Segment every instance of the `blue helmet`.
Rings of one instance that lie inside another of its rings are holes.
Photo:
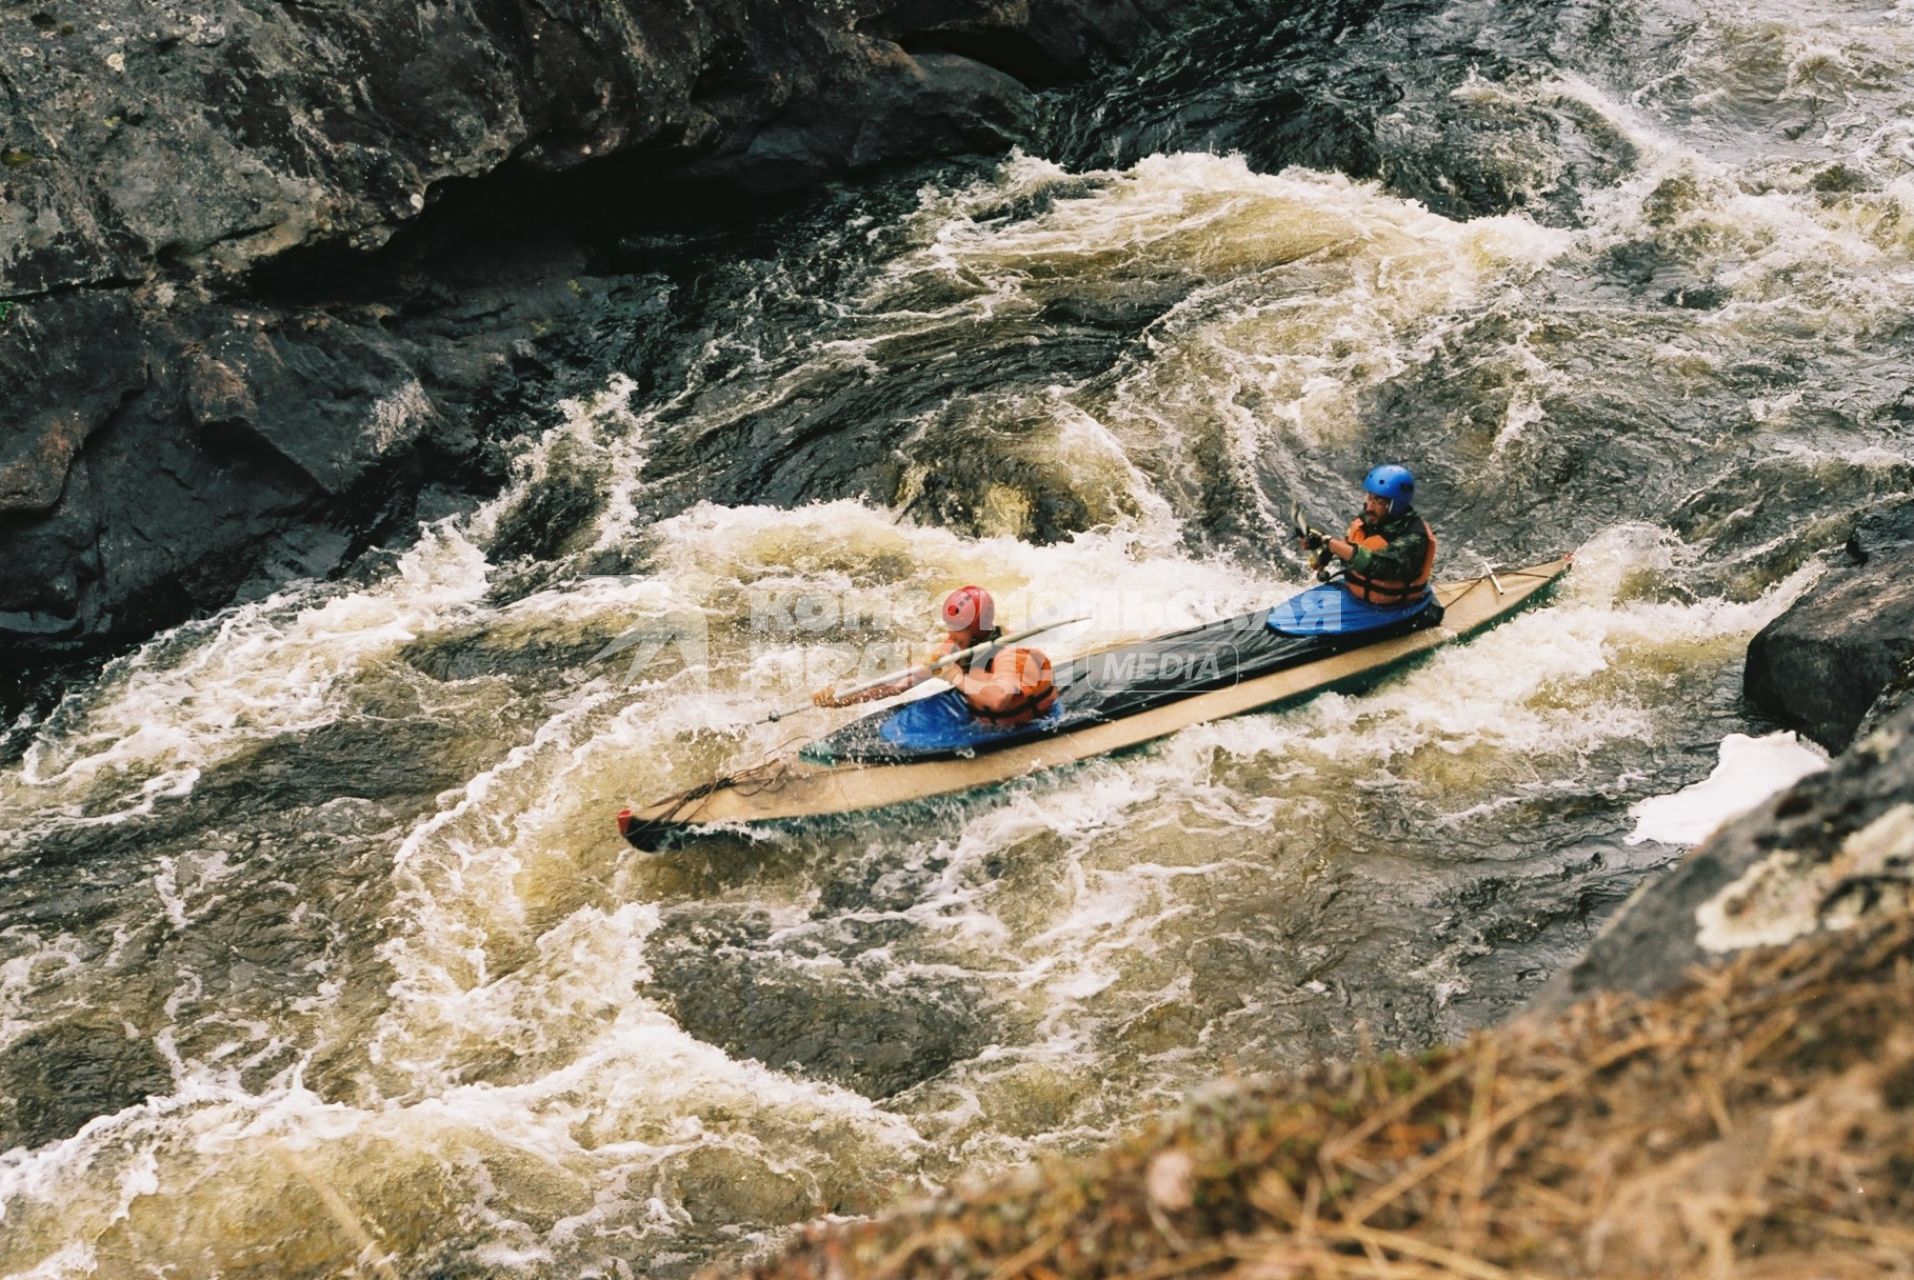
[[[1366,476],[1363,487],[1367,493],[1388,499],[1390,503],[1389,511],[1390,515],[1398,515],[1409,509],[1413,502],[1415,483],[1412,473],[1402,465],[1384,464],[1373,468]]]

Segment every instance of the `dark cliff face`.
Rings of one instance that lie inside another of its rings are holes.
[[[490,0],[359,5],[323,0],[226,0],[194,5],[131,0],[0,7],[0,383],[9,415],[0,439],[0,644],[14,649],[136,636],[291,574],[322,573],[379,530],[399,530],[435,508],[435,486],[481,489],[497,480],[496,425],[583,368],[569,330],[610,292],[640,311],[663,297],[659,281],[588,275],[564,230],[569,181],[589,172],[595,197],[636,221],[668,213],[686,182],[763,194],[898,160],[1004,148],[1024,134],[1040,87],[1074,78],[1142,40],[1163,0],[702,0],[695,4]],[[555,234],[489,251],[461,247],[464,228],[487,204],[508,200],[535,226],[547,192]]]

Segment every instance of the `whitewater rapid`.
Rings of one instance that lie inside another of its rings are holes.
[[[1469,66],[1434,56],[1372,111],[1379,172],[1357,175],[1181,146],[1096,164],[1034,154],[888,179],[779,217],[772,254],[682,251],[686,321],[668,361],[615,368],[523,442],[506,490],[325,582],[302,581],[151,640],[69,688],[0,775],[0,1272],[28,1276],[441,1274],[676,1275],[765,1246],[813,1215],[869,1213],[894,1195],[1106,1141],[1214,1077],[1446,1039],[1514,1010],[1677,845],[1631,840],[1636,805],[1703,779],[1728,735],[1764,732],[1738,698],[1745,643],[1809,585],[1855,511],[1914,491],[1904,319],[1914,305],[1914,140],[1904,75],[1914,19],[1906,5],[1728,14],[1643,5],[1606,43],[1505,31],[1462,3],[1441,13],[1522,48]],[[1363,694],[1194,728],[1152,747],[908,810],[725,835],[652,858],[617,839],[612,814],[833,728],[848,712],[754,725],[824,681],[889,665],[928,637],[927,604],[962,582],[988,583],[1015,620],[1091,615],[1045,642],[1055,656],[1236,612],[1307,585],[1285,529],[1292,499],[1323,524],[1347,517],[1361,471],[1384,457],[1415,465],[1449,578],[1576,549],[1575,569],[1550,601]],[[1393,36],[1381,28],[1341,50],[1266,55],[1211,34],[1242,95],[1298,58],[1380,58]],[[1468,165],[1497,176],[1494,211],[1443,210],[1434,172],[1465,196]],[[1188,73],[1168,61],[1114,97]]]

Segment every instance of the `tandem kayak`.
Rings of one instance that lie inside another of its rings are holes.
[[[619,831],[633,846],[650,852],[675,835],[720,827],[862,811],[1005,783],[1038,771],[1143,744],[1198,723],[1289,704],[1322,692],[1359,687],[1430,651],[1488,628],[1535,599],[1569,570],[1569,557],[1433,586],[1426,599],[1388,611],[1356,602],[1338,586],[1314,588],[1271,608],[1086,655],[1056,668],[1057,705],[1036,721],[1011,728],[983,725],[968,714],[954,689],[866,715],[796,751],[717,778],[616,817]]]

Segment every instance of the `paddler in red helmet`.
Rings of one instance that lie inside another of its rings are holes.
[[[830,686],[811,695],[815,706],[840,707],[892,697],[938,675],[960,692],[973,715],[981,720],[1006,727],[1025,724],[1050,711],[1057,699],[1051,663],[1041,650],[1027,647],[993,649],[934,672],[929,664],[917,666],[899,680],[839,697]],[[993,640],[1002,634],[991,595],[979,586],[967,585],[952,592],[944,601],[939,614],[947,636],[932,653],[928,662]]]

